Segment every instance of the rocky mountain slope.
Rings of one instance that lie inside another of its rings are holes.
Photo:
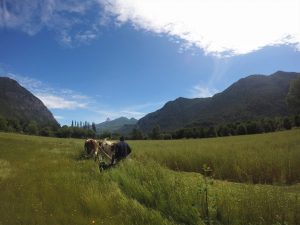
[[[16,119],[24,121],[30,121],[34,120],[41,126],[48,125],[56,127],[60,125],[58,123],[55,119],[52,114],[43,103],[43,102],[33,95],[33,94],[23,87],[16,81],[7,77],[0,77],[0,116],[7,119]]]

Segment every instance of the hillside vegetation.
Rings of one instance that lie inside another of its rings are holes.
[[[300,172],[300,129],[295,130],[257,135],[207,139],[166,141],[133,141],[129,142],[133,149],[132,157],[119,165],[100,174],[97,164],[93,161],[81,159],[83,140],[75,139],[61,139],[0,133],[0,224],[196,224],[238,224],[242,225],[265,224],[300,224],[300,188],[299,184]],[[208,167],[212,167],[212,172],[208,174]],[[285,185],[290,182],[294,185]]]
[[[196,98],[192,99],[184,98],[179,98],[173,101],[168,102],[160,109],[145,116],[138,121],[138,128],[144,132],[150,132],[155,126],[159,125],[162,131],[170,131],[182,128],[192,124],[207,127],[214,125],[219,125],[225,123],[237,122],[267,118],[272,118],[278,116],[288,116],[288,108],[286,102],[286,97],[289,90],[290,82],[296,78],[300,77],[300,73],[278,71],[270,76],[262,75],[251,75],[239,80],[220,93],[216,94],[212,97],[206,98]]]

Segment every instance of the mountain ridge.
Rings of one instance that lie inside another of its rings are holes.
[[[21,86],[18,82],[8,77],[0,77],[0,104],[1,106],[0,111],[0,115],[6,119],[16,119],[26,121],[28,122],[33,120],[37,122],[39,126],[44,126],[48,125],[56,127],[60,126],[52,114],[44,104],[44,103],[25,88]]]
[[[218,93],[211,97],[205,98],[194,98],[192,99],[180,97],[172,101],[167,102],[163,107],[154,112],[148,114],[137,122],[137,127],[144,132],[150,132],[154,127],[158,125],[162,131],[172,131],[192,124],[196,124],[204,126],[214,125],[229,122],[251,120],[258,118],[265,117],[284,116],[288,114],[288,110],[285,101],[289,86],[290,81],[300,76],[300,73],[291,72],[278,71],[270,75],[255,74],[240,79],[231,85],[222,92]]]
[[[106,132],[111,132],[109,133],[117,132],[125,126],[130,125],[135,125],[137,122],[138,121],[134,118],[132,118],[128,119],[128,118],[123,116],[113,120],[107,120],[101,123],[97,124],[96,125],[96,129],[99,134]]]

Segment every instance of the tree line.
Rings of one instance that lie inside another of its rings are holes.
[[[37,135],[50,137],[71,138],[96,138],[96,127],[95,123],[93,123],[73,121],[72,122],[71,126],[64,125],[63,127],[57,126],[52,125],[54,124],[39,125],[35,120],[28,121],[16,119],[6,119],[0,116],[0,131],[9,132],[19,133],[33,135]]]
[[[266,118],[258,120],[243,122],[227,123],[216,126],[202,127],[197,125],[179,129],[171,132],[165,132],[161,131],[159,124],[153,128],[151,132],[144,133],[135,127],[130,134],[126,135],[126,139],[137,140],[149,139],[158,140],[180,139],[185,138],[204,138],[219,137],[241,135],[266,133],[284,130],[289,130],[295,127],[300,127],[300,114],[294,116],[286,117]],[[52,125],[39,126],[37,122],[33,121],[28,122],[16,119],[7,119],[0,117],[0,131],[20,133],[32,135],[37,135],[50,137],[69,138],[110,138],[114,139],[118,138],[121,134],[115,133],[105,132],[101,134],[96,134],[96,127],[95,123],[90,124],[86,122],[82,123],[73,121],[71,126],[65,125],[61,127],[57,127]]]
[[[203,127],[199,126],[193,126],[179,129],[175,131],[169,132],[161,132],[159,125],[155,126],[150,133],[145,134],[136,128],[132,130],[131,134],[126,138],[136,140],[146,139],[161,140],[175,139],[190,138],[204,138],[219,137],[240,135],[255,134],[266,133],[284,130],[289,130],[295,127],[300,127],[300,115],[295,115],[297,116],[287,117],[265,118],[265,119],[243,122],[229,123],[223,124],[216,126]]]

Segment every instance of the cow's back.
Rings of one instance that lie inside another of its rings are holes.
[[[109,141],[105,139],[106,140],[102,141],[101,146],[101,150],[105,152],[103,153],[106,154],[110,156],[111,158],[114,153],[114,147],[116,143],[111,141]]]

